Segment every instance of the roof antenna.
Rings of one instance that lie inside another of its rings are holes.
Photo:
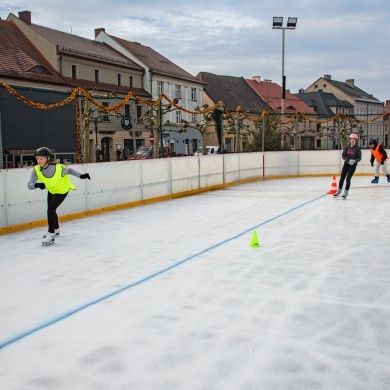
[[[72,35],[72,26],[70,26],[71,33]]]

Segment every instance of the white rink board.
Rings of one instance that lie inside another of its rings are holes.
[[[200,168],[200,188],[205,188],[224,184],[223,169],[224,163],[224,159],[228,158],[228,155],[204,155],[206,156],[200,155],[202,156],[198,156],[199,160]]]
[[[339,175],[342,165],[341,150],[331,150],[327,151],[299,151],[231,154],[183,157],[154,160],[112,162],[74,165],[74,168],[82,173],[88,172],[92,180],[81,180],[75,177],[70,178],[78,189],[70,192],[68,197],[58,210],[60,216],[95,210],[101,210],[108,207],[177,194],[232,183],[251,178],[310,175]],[[0,170],[0,212],[0,228],[4,228],[46,219],[46,204],[47,192],[39,190],[29,191],[26,185],[33,167]],[[357,174],[373,174],[373,169],[370,165],[370,150],[362,150],[362,159],[356,171]]]
[[[239,155],[240,157],[240,180],[260,177],[262,176],[263,168],[263,153],[243,153]]]
[[[199,189],[200,185],[199,180],[199,172],[200,166],[199,159],[195,156],[188,157],[184,157],[176,158],[171,159],[172,177],[172,194],[188,191],[195,190]]]

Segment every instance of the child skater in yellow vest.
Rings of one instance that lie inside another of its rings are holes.
[[[37,162],[31,174],[30,179],[27,185],[28,189],[33,190],[37,188],[48,190],[47,203],[48,207],[47,211],[48,227],[48,232],[43,236],[42,245],[49,245],[54,243],[55,238],[60,232],[58,218],[56,211],[68,194],[69,190],[75,190],[76,188],[70,181],[69,174],[82,179],[90,179],[89,173],[82,174],[74,169],[65,165],[52,162],[52,157],[51,150],[46,147],[42,147],[36,150],[35,155]]]

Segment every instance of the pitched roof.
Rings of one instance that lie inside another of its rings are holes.
[[[350,80],[351,82],[345,81],[347,82],[343,82],[330,79],[326,79],[326,81],[332,83],[335,87],[339,89],[346,94],[356,100],[364,100],[375,101],[379,103],[380,101],[371,94],[369,94],[355,85],[354,80]]]
[[[0,19],[0,76],[10,78],[29,80],[37,82],[52,83],[66,85],[66,81],[62,77],[50,64],[20,30],[16,26],[13,22]]]
[[[267,103],[276,111],[281,111],[281,107],[282,87],[277,84],[272,82],[268,80],[262,81],[258,81],[254,79],[246,79],[246,81],[251,88]],[[316,114],[314,110],[311,108],[304,102],[297,97],[292,94],[288,91],[285,91],[284,108],[284,113],[289,113],[300,112],[307,115],[310,114]]]
[[[59,51],[62,53],[88,59],[95,61],[99,61],[132,68],[143,72],[145,70],[133,61],[124,56],[106,44],[71,34],[52,29],[47,27],[31,24],[32,28],[34,29],[54,43],[59,46]]]
[[[354,107],[349,102],[340,100],[333,94],[331,93],[320,91],[314,92],[301,92],[294,95],[304,102],[310,107],[321,117],[333,117],[335,114],[330,107],[349,108]]]
[[[354,100],[358,100],[368,102],[377,103],[381,103],[379,99],[375,98],[372,94],[367,93],[355,85],[354,79],[349,79],[344,82],[335,80],[332,79],[331,75],[327,74],[319,78],[309,86],[306,90],[313,88],[317,89],[320,84],[324,83],[324,90],[327,84],[331,85],[340,91]],[[322,87],[317,90],[321,91]]]
[[[151,48],[143,45],[137,42],[133,42],[109,35],[115,41],[150,69],[150,72],[157,74],[189,81],[199,83],[199,80]]]
[[[209,96],[211,100],[215,103],[222,101],[229,110],[234,112],[239,105],[245,111],[251,111],[256,113],[260,113],[264,111],[272,111],[271,107],[267,105],[259,95],[255,93],[252,88],[250,88],[243,77],[239,77],[218,75],[206,72],[200,72],[197,77],[208,84],[204,88],[205,93]]]

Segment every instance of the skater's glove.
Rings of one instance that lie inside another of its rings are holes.
[[[382,161],[381,164],[382,166],[384,163],[384,161]]]
[[[350,165],[352,165],[356,164],[356,160],[352,159],[350,159],[349,162]]]
[[[35,188],[41,188],[39,189],[44,190],[46,187],[44,183],[35,183]]]
[[[374,167],[374,163],[372,162],[371,161],[371,166]]]
[[[90,176],[87,172],[86,174],[82,174],[80,175],[80,179],[87,179],[91,180]]]

